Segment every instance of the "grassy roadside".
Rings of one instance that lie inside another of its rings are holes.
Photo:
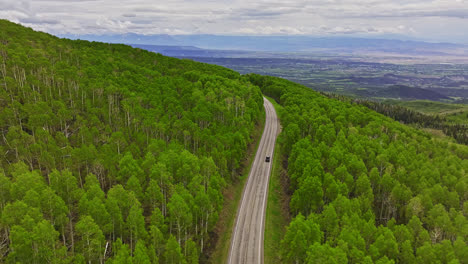
[[[285,233],[287,224],[289,223],[289,216],[288,212],[289,198],[285,191],[284,182],[283,178],[286,172],[284,170],[282,166],[283,156],[282,150],[280,145],[277,140],[275,147],[275,151],[273,157],[273,164],[272,173],[270,177],[266,215],[265,225],[264,246],[264,263],[268,264],[271,263],[282,263],[279,257],[280,247],[280,242]],[[273,103],[277,113],[279,113],[281,106],[276,103],[274,99],[267,97],[269,101]]]
[[[202,263],[209,263],[216,264],[225,263],[228,256],[232,231],[243,190],[244,186],[252,165],[264,128],[265,122],[264,115],[261,119],[261,123],[256,126],[253,137],[254,139],[248,148],[246,158],[243,162],[242,166],[243,168],[237,180],[229,185],[223,192],[224,200],[223,208],[220,214],[218,222],[215,228],[215,244],[206,261],[202,261]]]

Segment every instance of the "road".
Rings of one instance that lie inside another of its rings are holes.
[[[236,221],[231,240],[231,245],[228,260],[228,264],[239,264],[243,263],[256,264],[262,264],[264,259],[263,252],[265,217],[268,187],[269,179],[272,165],[274,148],[277,136],[280,130],[278,119],[274,108],[271,102],[264,98],[264,106],[266,114],[265,126],[251,170],[249,174],[247,182],[244,188],[240,206],[238,209]],[[265,162],[266,155],[271,157],[271,162]]]

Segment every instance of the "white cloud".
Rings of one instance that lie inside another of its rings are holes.
[[[127,33],[150,34],[228,34],[277,35],[376,34],[403,34],[418,38],[424,38],[428,36],[434,40],[463,39],[468,43],[468,36],[461,32],[468,32],[468,0],[189,0],[122,0],[118,1],[110,0],[0,0],[0,18],[8,19],[41,30],[56,34],[112,34]]]
[[[260,26],[258,27],[252,28],[248,28],[244,27],[237,30],[233,33],[241,34],[254,35],[302,35],[305,33],[302,28],[298,28],[282,26],[275,27],[269,26]]]

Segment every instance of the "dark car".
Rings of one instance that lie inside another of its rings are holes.
[[[268,156],[266,156],[265,162],[270,162],[270,157]]]

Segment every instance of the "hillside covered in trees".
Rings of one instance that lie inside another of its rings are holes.
[[[284,151],[283,161],[289,176],[290,210],[293,217],[282,242],[281,260],[287,263],[468,263],[468,147],[443,140],[402,124],[355,103],[328,98],[300,85],[282,79],[257,75],[244,76],[222,67],[171,58],[122,45],[60,39],[0,19],[0,263],[197,263],[205,251],[223,202],[222,189],[234,179],[244,156],[254,128],[263,118],[262,93],[272,97],[284,107],[279,113],[283,129],[278,142]]]
[[[263,99],[260,91],[237,73],[222,67],[171,58],[123,45],[66,40],[32,30],[0,19],[0,263],[134,263],[197,263],[207,244],[208,235],[216,222],[223,200],[222,189],[234,177],[247,148],[254,126],[263,117]]]
[[[419,112],[404,106],[385,102],[379,102],[362,99],[353,98],[341,95],[330,93],[320,93],[327,97],[354,104],[362,105],[368,107],[368,108],[400,122],[413,125],[419,128],[431,128],[441,130],[444,134],[453,138],[458,143],[468,145],[468,125],[466,122],[466,115],[463,111],[448,115],[432,115]],[[422,103],[437,106],[437,102],[413,101],[413,103]],[[406,104],[403,100],[398,102],[402,104]],[[445,104],[444,107],[450,107],[450,104]]]
[[[289,225],[281,245],[281,259],[286,263],[468,263],[468,147],[433,138],[428,134],[395,121],[363,106],[328,98],[305,87],[282,79],[250,74],[251,81],[262,88],[263,93],[272,97],[283,106],[280,117],[283,128],[279,141],[285,153],[284,161],[289,177],[289,189],[291,193],[290,208],[293,219]]]

